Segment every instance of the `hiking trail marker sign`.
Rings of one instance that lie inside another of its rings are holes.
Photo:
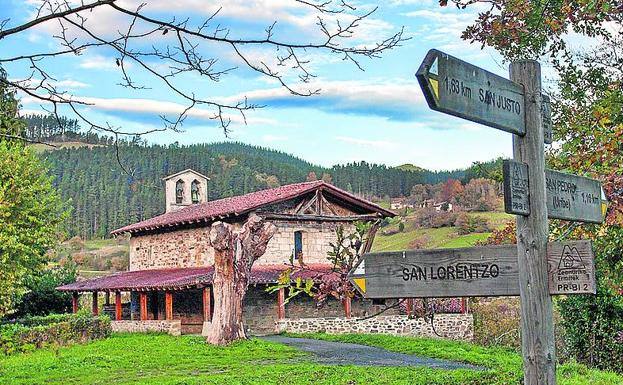
[[[547,214],[549,218],[596,223],[603,223],[606,205],[602,197],[602,188],[600,182],[590,178],[568,174],[548,169],[545,170]],[[512,160],[506,160],[503,165],[504,197],[505,211],[510,214],[525,215],[530,214],[529,194],[528,165]]]
[[[596,294],[596,288],[594,257],[591,242],[586,240],[581,241],[567,242],[558,242],[548,244],[548,272],[549,288],[550,294]]]
[[[519,296],[519,272],[516,245],[493,246],[449,249],[434,249],[371,253],[366,254],[349,274],[349,280],[365,298],[420,298],[443,297]],[[590,241],[549,242],[547,250],[549,285],[550,294],[566,294],[595,293],[594,259]]]
[[[428,52],[417,72],[416,76],[428,104],[431,109],[442,112],[512,133],[524,135],[526,131],[524,115],[524,99],[523,90],[520,85],[509,80],[437,50],[433,49]]]

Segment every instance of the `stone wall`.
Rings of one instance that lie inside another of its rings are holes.
[[[204,266],[211,266],[214,261],[214,251],[209,242],[209,234],[210,226],[197,228],[185,229],[161,233],[136,236],[130,237],[130,271],[139,270]]]
[[[332,251],[329,243],[335,242],[336,238],[335,230],[338,225],[342,225],[347,234],[355,230],[351,222],[323,222],[301,221],[271,221],[278,227],[278,231],[270,241],[267,247],[266,253],[255,264],[279,264],[288,263],[294,251],[294,234],[297,230],[302,232],[303,260],[306,263],[328,263],[327,256],[327,252]]]
[[[343,317],[345,314],[344,306],[341,302],[333,298],[329,298],[322,307],[317,307],[314,299],[304,294],[302,294],[297,297],[293,298],[285,307],[286,318],[315,318],[338,317]],[[375,314],[389,306],[395,304],[396,300],[371,300],[359,298],[351,301],[351,317],[363,317]],[[401,307],[394,307],[384,312],[384,315],[396,315],[401,314]]]
[[[136,333],[159,332],[167,333],[171,335],[177,336],[181,335],[181,320],[159,320],[137,321],[123,320],[125,321],[111,321],[111,327],[113,332],[129,332]]]
[[[430,323],[421,318],[410,319],[405,315],[379,316],[364,320],[353,318],[348,319],[343,317],[327,318],[307,318],[285,319],[277,321],[277,332],[304,333],[311,333],[322,332],[332,334],[363,333],[374,334],[383,334],[438,338],[471,341],[473,337],[473,316],[469,314],[439,314],[434,316],[434,330]]]
[[[250,335],[259,335],[274,334],[275,330],[275,323],[277,320],[277,313],[278,297],[277,293],[267,293],[265,290],[266,286],[262,285],[256,286],[249,286],[243,302],[243,317],[245,328]]]
[[[214,250],[209,244],[209,236],[210,226],[196,228],[184,229],[161,233],[135,236],[130,237],[130,271],[138,270],[189,267],[204,266],[211,266],[214,262]],[[303,231],[303,262],[308,263],[328,263],[327,252],[331,250],[329,243],[336,240],[335,228],[339,225],[335,222],[295,221],[272,221],[279,229],[269,243],[265,254],[255,264],[279,264],[288,263],[294,249],[294,231]],[[349,221],[341,223],[347,233],[353,231],[353,225]]]

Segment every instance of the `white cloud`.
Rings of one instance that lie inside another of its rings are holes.
[[[90,69],[107,70],[117,70],[116,59],[114,58],[96,54],[94,55],[90,55],[83,58],[82,59],[79,65],[80,68]],[[132,64],[128,62],[125,62],[124,65],[126,68]]]
[[[179,103],[155,100],[151,99],[127,98],[109,98],[87,97],[74,97],[74,100],[89,104],[83,107],[90,109],[141,114],[152,114],[154,118],[164,115],[171,119],[183,112],[188,106]],[[215,110],[194,107],[186,113],[188,117],[204,120],[215,120],[217,117]],[[231,120],[233,124],[242,124],[246,121],[241,115],[233,112],[229,113],[225,112],[224,117]],[[263,118],[255,118],[248,115],[246,120],[247,124],[273,124],[274,120]],[[40,104],[40,101],[32,97],[24,97],[21,101],[25,104],[36,103]]]
[[[62,88],[74,89],[79,88],[84,88],[89,87],[92,85],[71,79],[66,79],[56,82],[55,85]]]
[[[222,99],[224,103],[233,103],[246,97],[251,103],[264,104],[274,107],[308,107],[331,111],[364,115],[375,115],[398,120],[410,120],[416,108],[423,105],[425,100],[416,81],[401,79],[383,79],[385,80],[355,81],[328,81],[318,80],[305,85],[306,90],[320,90],[320,94],[306,97],[292,95],[289,91],[282,87],[255,90]]]

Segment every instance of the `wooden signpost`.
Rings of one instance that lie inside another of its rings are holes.
[[[603,223],[601,190],[601,185],[599,181],[589,178],[563,173],[545,168],[546,200],[548,218],[579,221],[594,223]],[[510,214],[523,215],[528,215],[530,211],[528,188],[529,184],[528,173],[528,165],[512,160],[506,160],[503,165],[505,211]]]
[[[519,270],[516,245],[495,246],[448,249],[414,250],[365,254],[349,275],[349,280],[365,298],[411,298],[501,296],[519,296]],[[548,243],[547,256],[550,294],[564,294],[595,293],[594,258],[590,241],[569,241]]]
[[[522,135],[526,133],[524,115],[524,99],[522,86],[518,84],[442,52],[434,49],[428,52],[417,72],[416,76],[429,106],[432,109],[509,132]]]
[[[430,108],[442,112],[512,133],[514,162],[505,165],[505,201],[507,210],[517,215],[517,243],[513,262],[513,247],[457,249],[449,251],[429,251],[393,253],[383,255],[367,254],[351,274],[352,283],[369,298],[416,297],[458,296],[519,294],[521,299],[521,331],[524,373],[524,385],[556,385],[555,369],[556,361],[551,294],[594,293],[594,271],[589,244],[574,245],[550,245],[548,254],[548,217],[598,223],[602,221],[601,187],[597,181],[545,169],[544,142],[552,143],[551,103],[548,96],[542,93],[540,64],[536,61],[524,60],[511,63],[509,80],[439,51],[430,49],[415,75]]]

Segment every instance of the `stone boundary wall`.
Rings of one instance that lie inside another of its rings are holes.
[[[434,316],[434,331],[430,323],[421,318],[409,318],[405,315],[379,316],[363,320],[355,318],[334,317],[328,318],[314,318],[284,319],[276,322],[277,333],[287,332],[292,333],[311,333],[322,332],[330,334],[364,333],[369,334],[384,334],[448,339],[468,341],[473,340],[473,314],[439,314]]]
[[[181,335],[181,320],[148,320],[144,321],[134,320],[123,320],[121,321],[111,321],[111,327],[113,332],[141,333],[156,332],[160,332],[167,333],[174,336],[178,336]]]

